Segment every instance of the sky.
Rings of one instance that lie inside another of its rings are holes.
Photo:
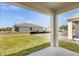
[[[68,22],[67,19],[72,16],[79,14],[79,8],[77,9],[75,9],[69,12],[62,14],[58,15],[58,20],[59,26],[63,25],[67,25]]]
[[[8,3],[4,3],[0,2],[0,27],[10,27],[15,24],[27,23],[31,23],[41,26],[45,27],[49,27],[50,25],[50,18],[51,20],[50,16],[36,12],[29,9],[27,9],[20,7],[12,5]],[[67,18],[76,14],[79,14],[79,9],[78,9],[76,10],[75,10],[71,12],[63,14],[60,14],[58,17],[58,24],[60,25],[67,24]]]

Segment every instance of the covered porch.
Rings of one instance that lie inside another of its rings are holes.
[[[75,9],[79,8],[79,3],[75,2],[13,2],[15,3],[10,3],[21,7],[28,8],[37,12],[39,12],[50,16],[51,18],[50,24],[51,26],[51,41],[50,39],[51,43],[50,42],[51,46],[42,50],[36,52],[31,54],[31,56],[36,56],[36,55],[40,56],[38,55],[43,56],[47,56],[45,55],[49,56],[53,56],[56,55],[54,56],[58,55],[59,57],[59,55],[63,56],[61,55],[68,56],[66,55],[70,56],[68,55],[74,55],[75,56],[79,55],[79,53],[78,53],[71,51],[68,50],[63,48],[59,47],[58,31],[59,30],[58,25],[58,15],[61,14],[66,13]],[[70,29],[71,34],[68,35],[68,38],[71,39],[72,39],[71,35],[72,37],[72,32]],[[71,24],[73,23],[68,23]]]

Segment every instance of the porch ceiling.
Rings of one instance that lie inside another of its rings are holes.
[[[22,7],[29,8],[36,11],[44,13],[49,15],[53,13],[50,13],[54,11],[52,10],[56,10],[57,12],[58,13],[62,13],[76,8],[79,8],[79,2],[12,2],[12,4],[17,5]]]

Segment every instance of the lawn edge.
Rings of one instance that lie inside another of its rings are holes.
[[[45,48],[50,46],[50,42],[48,42],[34,47],[32,47],[28,49],[23,50],[18,52],[6,55],[4,56],[24,56],[32,53]]]

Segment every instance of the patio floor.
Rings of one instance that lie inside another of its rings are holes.
[[[43,49],[39,51],[33,53],[27,56],[79,56],[79,53],[74,52],[67,49],[66,49],[59,47],[50,47]]]

